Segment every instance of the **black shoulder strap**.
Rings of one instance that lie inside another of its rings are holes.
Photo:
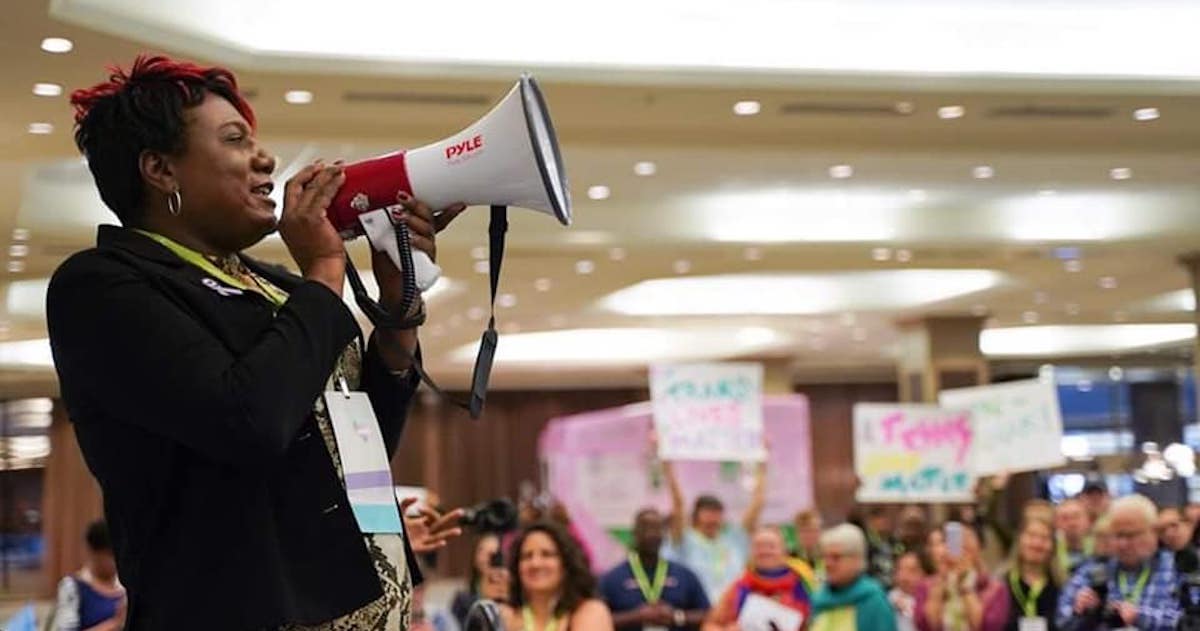
[[[495,328],[495,305],[508,225],[507,218],[507,206],[492,206],[489,228],[490,315],[487,328],[482,335],[479,351],[474,368],[469,401],[463,402],[448,394],[428,375],[419,359],[405,349],[413,369],[427,386],[441,397],[468,412],[473,420],[480,417],[485,401],[498,338]],[[356,302],[376,328],[412,328],[424,322],[424,313],[408,319],[402,319],[390,313],[369,296],[354,264],[347,253],[347,274]],[[404,269],[406,292],[401,313],[406,313],[416,297],[416,285],[411,246],[407,229],[404,225],[393,222]]]

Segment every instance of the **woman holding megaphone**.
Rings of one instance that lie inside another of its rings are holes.
[[[122,225],[100,227],[96,247],[72,256],[53,274],[47,297],[48,329],[63,398],[87,463],[101,485],[121,580],[128,589],[127,627],[131,630],[406,629],[411,586],[419,579],[414,553],[442,546],[461,514],[429,514],[406,524],[395,504],[387,462],[397,448],[417,380],[411,365],[423,312],[418,301],[399,328],[375,330],[367,341],[341,298],[346,264],[343,241],[324,213],[345,179],[341,164],[310,163],[287,182],[278,223],[271,194],[275,159],[255,138],[255,118],[230,72],[156,57],[139,57],[128,71],[115,69],[108,81],[74,93],[77,144],[86,157],[100,196]],[[435,234],[464,208],[455,204],[437,216],[416,199],[404,198],[392,219],[409,227],[413,249],[435,256]],[[298,277],[241,253],[277,229],[299,269]],[[372,263],[384,308],[397,306],[409,287],[387,256],[376,253]]]

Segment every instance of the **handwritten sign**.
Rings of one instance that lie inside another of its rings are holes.
[[[973,471],[976,475],[1046,469],[1063,464],[1065,459],[1061,451],[1062,419],[1055,384],[1035,379],[984,386],[947,390],[940,393],[939,401],[944,408],[968,411],[971,415],[976,435],[975,448],[971,457]]]
[[[762,394],[763,370],[761,364],[743,363],[722,364],[658,365],[651,368],[650,378],[654,423],[659,441],[659,456],[665,460],[761,461],[766,457],[763,445]]]
[[[974,480],[970,460],[975,439],[971,418],[966,411],[950,411],[931,405],[860,404],[854,406],[854,452],[855,470],[860,482],[856,498],[862,502],[952,502],[971,501]]]

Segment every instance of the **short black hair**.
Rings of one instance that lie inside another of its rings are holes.
[[[112,545],[109,530],[104,520],[98,520],[91,523],[87,528],[85,534],[85,541],[89,549],[94,552],[103,552],[112,551]]]
[[[694,520],[702,510],[711,510],[724,511],[724,505],[720,499],[713,495],[709,494],[705,494],[697,497],[694,504],[692,516]]]
[[[145,150],[176,156],[185,149],[186,127],[185,110],[201,104],[209,93],[222,97],[233,105],[252,127],[256,124],[253,111],[238,91],[236,80],[230,71],[217,67],[203,67],[162,56],[142,56],[137,58],[128,72],[114,66],[107,81],[72,93],[71,102],[75,109],[75,143],[86,158],[101,198],[125,226],[139,226],[143,219],[141,214],[145,196],[139,158]]]

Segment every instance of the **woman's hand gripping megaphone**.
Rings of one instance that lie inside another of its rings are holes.
[[[386,234],[371,235],[371,231],[385,232],[372,227],[368,234],[372,247],[372,269],[380,291],[380,304],[390,311],[401,307],[404,301],[404,284],[403,263],[396,245],[395,230],[407,228],[409,242],[412,248],[412,258],[418,288],[423,291],[429,288],[441,273],[436,264],[436,233],[446,228],[466,207],[462,204],[454,204],[436,213],[424,203],[407,195],[401,195],[398,200],[400,204],[381,211],[390,214],[390,219],[371,223],[386,225]],[[364,227],[371,225],[364,221]],[[388,244],[393,247],[379,247]]]

